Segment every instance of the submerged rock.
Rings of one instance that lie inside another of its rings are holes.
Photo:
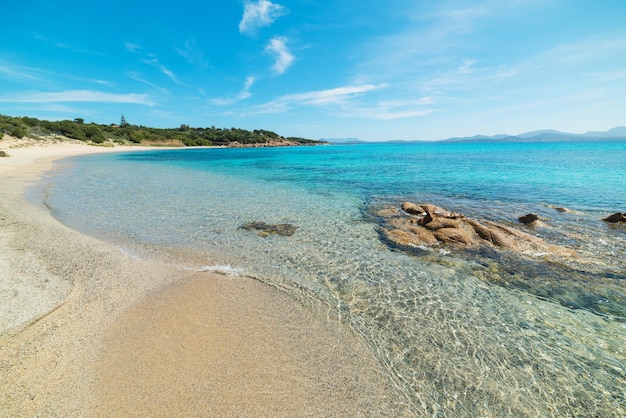
[[[603,219],[602,220],[609,223],[626,223],[626,213],[623,213],[617,212]]]
[[[262,222],[256,221],[258,222],[251,222],[244,224],[239,227],[240,229],[251,230],[255,230],[259,231],[259,235],[264,237],[274,234],[284,236],[290,236],[294,234],[297,228],[297,226],[290,224],[269,224]]]
[[[430,247],[439,245],[460,248],[474,248],[485,246],[509,250],[520,253],[528,252],[533,253],[553,252],[563,255],[574,255],[573,251],[549,244],[539,238],[513,228],[493,222],[468,219],[465,215],[430,204],[417,204],[410,202],[404,202],[400,210],[396,208],[386,208],[377,212],[382,226],[380,233],[383,240],[394,246],[404,249],[410,249],[418,247]],[[529,214],[523,217],[528,223],[538,221],[538,216],[534,214]]]
[[[552,207],[557,211],[563,213],[573,213],[573,211],[567,208],[563,207]]]
[[[518,218],[519,222],[520,222],[525,225],[530,224],[538,220],[539,218],[540,217],[536,214],[534,213],[531,213],[527,214]]]

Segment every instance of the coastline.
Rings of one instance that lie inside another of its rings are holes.
[[[28,203],[24,196],[27,187],[35,184],[56,159],[96,152],[117,152],[156,148],[130,147],[93,147],[82,144],[57,143],[49,145],[7,149],[10,158],[0,158],[0,349],[0,403],[3,415],[33,416],[138,414],[276,416],[297,415],[410,415],[408,406],[363,340],[326,310],[309,308],[280,291],[249,278],[180,270],[163,264],[130,258],[114,246],[71,230],[54,219],[45,208]]]

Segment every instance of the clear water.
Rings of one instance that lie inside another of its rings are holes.
[[[626,227],[607,225],[599,219],[617,211],[626,211],[626,142],[596,143],[471,143],[377,144],[261,149],[187,149],[96,155],[69,160],[51,177],[46,202],[55,217],[73,228],[110,241],[140,257],[153,257],[197,270],[210,268],[248,275],[281,287],[302,299],[313,298],[325,301],[370,343],[419,416],[624,416],[626,405]],[[387,246],[379,240],[376,209],[398,205],[405,200],[436,204],[475,218],[493,220],[521,228],[552,243],[577,250],[579,258],[566,260],[540,255],[520,255],[487,250],[473,252],[425,250],[411,255]],[[295,235],[263,237],[238,227],[252,221],[296,224]],[[517,224],[516,218],[528,212],[540,213],[548,227],[527,228]],[[571,208],[572,213],[557,212],[555,206]]]

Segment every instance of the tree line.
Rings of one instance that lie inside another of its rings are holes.
[[[83,118],[77,118],[73,120],[50,121],[27,117],[15,117],[0,115],[0,137],[6,134],[19,138],[28,137],[36,139],[52,135],[59,135],[78,140],[98,144],[109,142],[124,144],[130,143],[135,144],[165,145],[178,144],[186,146],[227,146],[237,143],[244,145],[258,145],[275,141],[289,141],[301,144],[308,144],[319,143],[319,141],[296,137],[283,137],[274,132],[261,129],[249,130],[234,128],[218,128],[214,126],[203,128],[195,128],[185,124],[177,128],[156,128],[129,124],[123,114],[119,124],[106,125],[93,123],[85,123]]]

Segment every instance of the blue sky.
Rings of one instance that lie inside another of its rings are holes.
[[[548,128],[577,133],[626,125],[626,0],[476,0],[472,1],[368,0],[285,0],[125,1],[23,0],[4,3],[0,31],[0,114],[56,120],[82,118],[91,123],[118,123],[122,113],[131,124],[161,127],[208,126],[274,130],[282,135],[314,138],[356,137],[366,140],[407,139],[433,139],[480,134],[519,133]]]

